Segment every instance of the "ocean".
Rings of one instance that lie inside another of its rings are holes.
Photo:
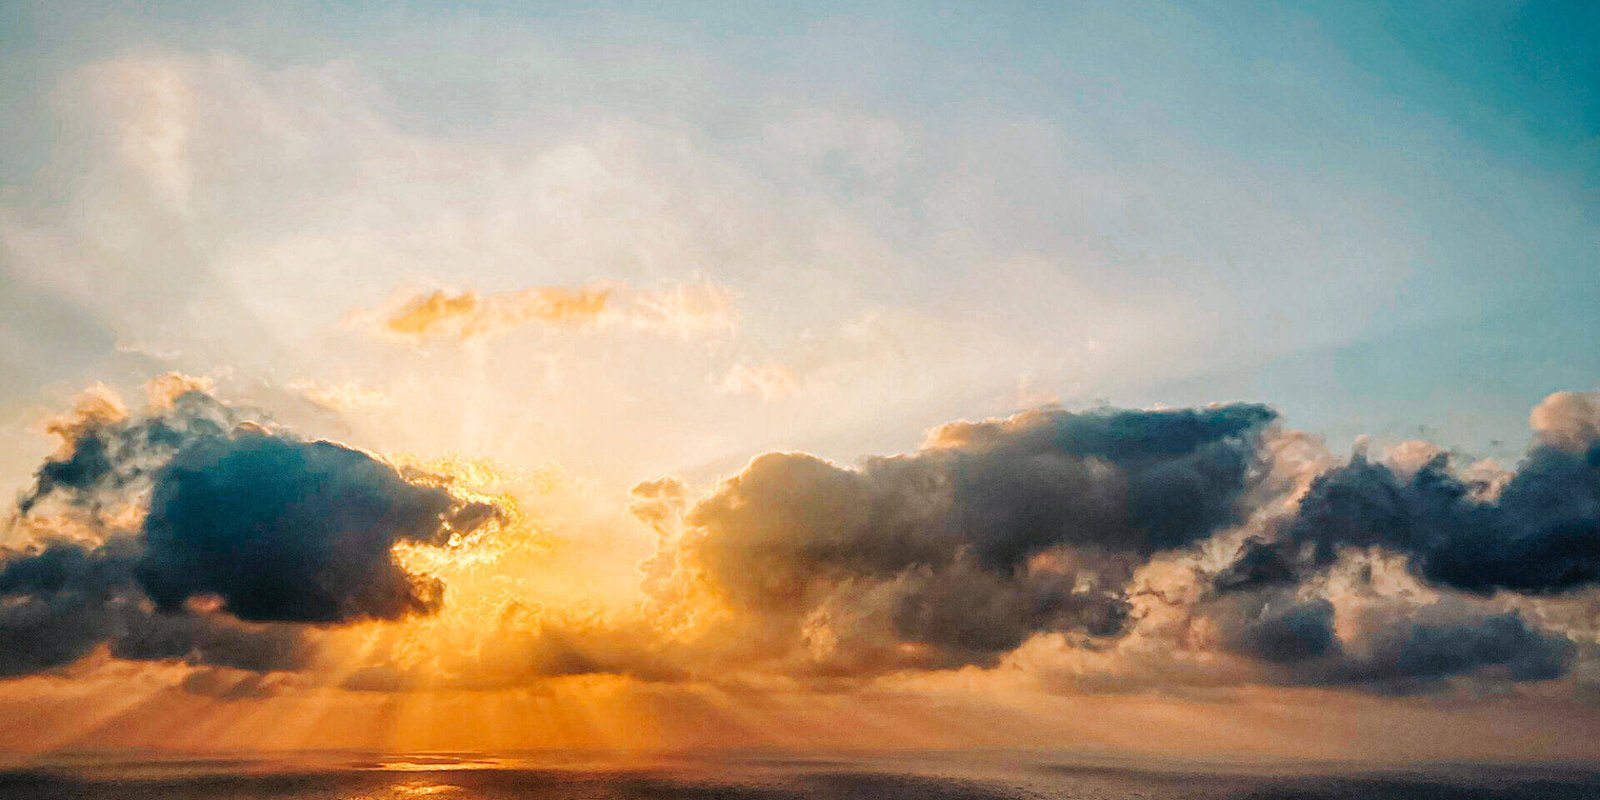
[[[318,753],[226,758],[78,754],[12,761],[0,774],[0,800],[221,800],[397,800],[404,797],[449,800],[640,800],[651,797],[678,800],[958,800],[1063,800],[1446,800],[1594,800],[1600,797],[1600,764],[1437,764],[1383,767],[1325,763],[1183,761],[1174,759],[1022,753],[957,753],[784,755],[767,753],[664,754],[645,757],[578,753],[497,754],[439,753],[382,756],[358,753]]]

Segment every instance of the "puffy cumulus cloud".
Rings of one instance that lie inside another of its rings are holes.
[[[61,449],[41,466],[12,523],[32,540],[0,554],[0,674],[22,675],[71,664],[103,645],[112,658],[184,662],[258,672],[300,669],[312,663],[315,634],[303,623],[332,624],[433,613],[441,602],[444,587],[436,578],[406,570],[396,555],[397,545],[440,547],[497,521],[497,507],[451,494],[441,478],[397,469],[363,452],[325,441],[307,441],[247,420],[245,414],[200,390],[201,382],[165,375],[149,384],[150,406],[133,416],[109,390],[97,389],[80,402],[78,412],[49,424],[63,440]],[[71,536],[54,520],[77,520]]]
[[[916,452],[843,466],[803,453],[767,453],[699,498],[671,478],[636,486],[631,510],[657,533],[659,547],[642,569],[658,647],[648,655],[663,673],[726,680],[753,674],[825,681],[870,679],[892,672],[1006,665],[1049,685],[1081,691],[1262,685],[1343,687],[1388,694],[1446,691],[1494,692],[1582,673],[1600,635],[1570,595],[1592,583],[1597,521],[1595,443],[1551,443],[1541,429],[1527,458],[1513,471],[1482,462],[1455,469],[1446,450],[1419,441],[1398,444],[1380,457],[1334,458],[1314,437],[1280,428],[1268,407],[1241,404],[1194,409],[1071,413],[1053,408],[935,428]]]
[[[1457,467],[1448,451],[1425,443],[1403,442],[1375,460],[1361,446],[1349,460],[1317,469],[1291,504],[1216,543],[1223,558],[1189,560],[1187,594],[1175,603],[1182,621],[1166,630],[1143,630],[1152,641],[1180,648],[1187,642],[1254,661],[1250,679],[1293,684],[1358,685],[1380,691],[1412,692],[1450,683],[1485,684],[1551,680],[1584,665],[1600,635],[1591,622],[1575,621],[1571,605],[1588,606],[1581,593],[1600,582],[1600,444],[1590,421],[1593,397],[1563,393],[1548,397],[1532,415],[1535,438],[1524,459],[1512,471],[1484,462]]]
[[[1535,407],[1530,416],[1530,424],[1541,441],[1552,446],[1570,450],[1584,450],[1600,439],[1600,392],[1575,392],[1565,391],[1551,394]]]
[[[484,294],[469,290],[460,292],[436,290],[400,294],[386,310],[357,309],[348,317],[352,323],[381,335],[417,341],[439,339],[463,342],[475,339],[497,337],[524,326],[537,323],[553,327],[586,328],[614,325],[682,338],[729,333],[737,327],[738,319],[731,291],[710,283],[679,284],[651,290],[636,289],[617,282],[601,282],[582,287],[535,287],[511,292]]]
[[[454,604],[437,617],[387,629],[363,642],[364,660],[340,684],[353,690],[498,689],[589,675],[619,675],[642,681],[697,681],[748,687],[790,684],[854,686],[890,672],[994,665],[1033,636],[1058,632],[1102,642],[1115,641],[1129,623],[1128,581],[1152,553],[1186,548],[1243,519],[1246,495],[1268,476],[1262,461],[1273,413],[1257,405],[1170,411],[1034,411],[1004,421],[956,424],[939,429],[914,454],[870,459],[853,469],[800,453],[767,453],[702,496],[682,481],[668,477],[634,486],[627,507],[653,534],[657,545],[632,578],[643,592],[636,600],[600,605],[535,590],[512,550],[492,560],[450,566],[450,585],[471,586],[472,624],[456,624],[467,606]],[[1203,489],[1219,496],[1195,509],[1176,510],[1167,492],[1186,498]],[[1028,473],[1031,465],[1045,475],[1015,486],[1006,476]]]
[[[1128,609],[1124,587],[1135,567],[1154,552],[1191,545],[1242,519],[1241,499],[1259,475],[1260,440],[1275,414],[1262,406],[1236,405],[1194,410],[1069,412],[1049,408],[998,421],[953,424],[933,431],[926,446],[909,455],[868,459],[860,468],[845,468],[803,453],[767,453],[681,513],[682,529],[649,566],[652,580],[662,586],[698,585],[731,613],[742,657],[773,656],[791,670],[825,675],[993,663],[1037,633],[1059,631],[1111,637],[1122,629]],[[658,526],[671,484],[653,484],[639,489],[637,507]]]
[[[1248,486],[1260,442],[1255,435],[1276,413],[1260,405],[1233,405],[1200,410],[1106,412],[1079,414],[1051,411],[1026,414],[1003,421],[951,424],[933,432],[927,448],[956,462],[958,524],[974,541],[977,552],[988,565],[1007,565],[1058,543],[1145,554],[1193,543],[1239,517],[1238,501]]]
[[[178,609],[192,596],[220,597],[224,609],[242,619],[329,623],[366,618],[391,619],[437,610],[444,588],[437,580],[408,573],[397,563],[393,547],[402,543],[444,546],[452,535],[480,526],[492,511],[476,504],[461,504],[445,490],[411,483],[392,467],[361,452],[327,442],[296,442],[247,427],[225,437],[208,437],[188,444],[157,474],[143,531],[145,550],[136,570],[141,585],[162,610]]]
[[[1408,555],[1412,569],[1432,584],[1486,595],[1500,590],[1528,594],[1553,594],[1600,582],[1600,431],[1589,426],[1590,400],[1556,395],[1542,403],[1534,415],[1538,438],[1517,469],[1503,476],[1455,470],[1448,453],[1436,452],[1417,468],[1372,461],[1359,452],[1347,463],[1318,476],[1301,503],[1298,514],[1271,535],[1251,544],[1224,576],[1224,581],[1235,586],[1281,582],[1334,560],[1342,549],[1377,547]]]
[[[92,553],[84,547],[65,543],[37,549],[7,553],[4,565],[0,567],[0,596],[5,599],[0,615],[0,675],[12,676],[29,674],[78,661],[108,637],[113,617],[103,612],[130,582],[131,558],[114,545]]]

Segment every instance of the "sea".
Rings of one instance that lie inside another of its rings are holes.
[[[151,797],[178,800],[389,800],[412,797],[445,800],[636,800],[655,797],[676,800],[913,800],[1000,799],[1152,800],[1600,800],[1600,763],[1441,763],[1371,766],[1336,763],[1210,760],[1039,752],[963,752],[795,753],[747,752],[624,754],[596,753],[290,753],[229,757],[142,753],[80,753],[10,759],[0,771],[0,800],[144,800]]]

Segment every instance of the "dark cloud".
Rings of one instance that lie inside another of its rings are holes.
[[[909,456],[869,459],[858,469],[843,468],[804,454],[767,454],[690,509],[680,559],[703,569],[716,592],[782,630],[805,626],[813,637],[814,660],[863,661],[851,648],[879,649],[881,668],[991,663],[1039,631],[1073,631],[1109,636],[1121,628],[1127,609],[1122,587],[1134,567],[1153,552],[1187,546],[1240,519],[1240,502],[1258,467],[1260,432],[1275,416],[1262,406],[1238,405],[1196,410],[1156,411],[1033,412],[1001,421],[952,424],[936,431],[925,448]]]
[[[1537,630],[1517,611],[1494,611],[1461,599],[1449,598],[1416,607],[1397,604],[1364,612],[1344,641],[1335,633],[1335,605],[1321,597],[1297,599],[1290,590],[1270,590],[1227,596],[1203,610],[1217,624],[1226,648],[1270,665],[1279,681],[1302,685],[1356,685],[1383,692],[1406,693],[1426,690],[1457,676],[1482,675],[1514,682],[1549,680],[1566,674],[1575,654],[1575,645],[1564,636]]]
[[[1306,684],[1359,684],[1385,692],[1408,693],[1427,690],[1442,681],[1458,676],[1488,673],[1487,678],[1516,682],[1550,680],[1566,674],[1574,655],[1574,644],[1564,637],[1535,629],[1519,612],[1487,612],[1463,602],[1445,601],[1406,611],[1365,633],[1337,657],[1322,661],[1303,662],[1293,674],[1295,682]]]
[[[171,661],[261,671],[301,669],[311,662],[311,641],[294,625],[250,625],[219,613],[159,614],[137,588],[133,574],[141,545],[130,537],[117,537],[95,546],[72,542],[53,542],[41,547],[6,553],[0,565],[0,676],[12,677],[37,673],[69,665],[105,644],[112,656],[128,660]]]
[[[46,461],[37,472],[35,486],[18,501],[19,512],[27,514],[43,501],[54,500],[81,506],[98,507],[108,502],[126,502],[132,494],[147,487],[150,477],[187,444],[210,438],[223,438],[242,421],[236,412],[202,391],[188,391],[172,399],[172,407],[159,414],[133,418],[114,415],[104,408],[81,409],[77,419],[55,420],[51,429],[67,439],[65,453]]]
[[[1594,425],[1564,424],[1563,409],[1589,409],[1571,398],[1542,407],[1540,437],[1515,472],[1478,479],[1424,448],[1405,449],[1410,468],[1356,456],[1329,469],[1325,451],[1277,428],[1273,411],[1255,404],[1166,411],[1033,411],[1002,420],[947,424],[910,455],[868,458],[852,469],[801,453],[766,453],[697,501],[680,481],[663,480],[635,487],[631,509],[659,538],[640,578],[649,601],[638,618],[570,619],[509,602],[498,630],[468,652],[444,654],[436,665],[457,688],[504,688],[551,676],[605,673],[659,681],[778,673],[816,682],[848,681],[896,670],[992,666],[1038,634],[1058,634],[1040,646],[1080,648],[1109,685],[1139,685],[1143,675],[1213,684],[1244,680],[1404,693],[1454,686],[1551,680],[1572,670],[1579,636],[1494,594],[1502,590],[1541,599],[1600,581],[1600,447],[1581,439]],[[443,601],[440,581],[407,571],[394,555],[399,545],[437,546],[498,519],[498,508],[459,500],[434,477],[403,471],[357,450],[261,427],[203,392],[188,391],[139,418],[103,403],[57,425],[67,445],[44,466],[22,504],[23,520],[48,506],[99,524],[98,538],[47,543],[0,557],[0,675],[25,675],[62,667],[100,649],[114,658],[179,662],[210,670],[192,688],[221,697],[260,697],[281,682],[238,677],[304,670],[316,660],[316,626],[432,614]],[[350,675],[347,687],[391,691],[429,683],[391,652]],[[132,530],[114,529],[116,519],[140,519]],[[1236,558],[1217,564],[1243,538]]]
[[[110,401],[84,406],[76,417],[57,421],[53,429],[66,439],[63,451],[40,468],[34,488],[18,502],[21,521],[45,505],[103,510],[143,505],[143,523],[132,532],[103,527],[113,515],[92,514],[85,541],[50,541],[0,554],[0,675],[24,675],[68,665],[103,645],[115,659],[172,661],[255,672],[302,670],[314,659],[313,636],[302,623],[332,624],[434,613],[445,589],[437,579],[405,571],[393,554],[396,544],[442,545],[497,518],[497,508],[458,500],[434,481],[415,480],[365,453],[328,442],[308,442],[240,420],[238,413],[202,391],[184,391],[143,417],[129,417]]]
[[[109,643],[111,656],[122,659],[148,661],[176,661],[256,672],[295,671],[309,667],[315,654],[313,642],[300,627],[283,623],[249,624],[218,613],[151,613],[141,610],[128,616],[125,625]]]
[[[1464,599],[1504,592],[1540,598],[1600,583],[1600,445],[1579,436],[1593,427],[1566,423],[1559,414],[1565,408],[1587,413],[1588,406],[1567,396],[1565,404],[1546,402],[1535,415],[1542,433],[1513,473],[1485,480],[1457,470],[1444,452],[1410,468],[1369,460],[1363,452],[1315,477],[1294,512],[1245,544],[1231,564],[1211,577],[1210,588],[1219,595],[1207,611],[1220,619],[1229,648],[1268,662],[1289,664],[1292,681],[1366,685],[1385,690],[1412,692],[1455,676],[1488,672],[1508,681],[1546,680],[1564,675],[1576,655],[1571,639],[1537,628],[1519,613]],[[1349,553],[1372,549],[1400,555],[1416,580],[1455,596],[1420,608],[1395,611],[1382,621],[1365,623],[1349,642],[1334,639],[1332,610],[1314,599],[1296,605],[1282,600]]]
[[[1339,675],[1345,680],[1402,686],[1433,681],[1487,667],[1499,667],[1514,681],[1548,680],[1564,674],[1573,655],[1573,644],[1565,638],[1536,630],[1516,611],[1484,614],[1465,606],[1446,602],[1430,604],[1403,618],[1393,620],[1368,638],[1366,655],[1343,666]]]
[[[443,545],[462,522],[469,526],[482,523],[483,507],[461,505],[444,489],[410,483],[391,467],[360,452],[326,442],[298,442],[246,427],[232,436],[203,438],[183,448],[157,475],[144,528],[145,549],[136,569],[139,583],[162,610],[175,610],[191,597],[215,594],[228,612],[244,620],[331,623],[367,618],[396,619],[413,613],[430,614],[442,603],[443,586],[436,580],[404,571],[392,551],[398,542]]]
[[[951,569],[939,571],[924,569],[908,573],[897,584],[889,610],[895,635],[902,641],[932,646],[942,660],[930,664],[943,667],[990,663],[1039,631],[1081,631],[1098,637],[1118,634],[1127,618],[1127,606],[1119,586],[1077,587],[1078,573],[1044,571],[1022,578],[977,568],[964,562]]]
[[[1164,638],[1154,651],[1217,647],[1255,666],[1233,675],[1285,684],[1351,686],[1382,692],[1426,691],[1464,681],[1516,683],[1561,678],[1577,656],[1573,640],[1478,596],[1503,588],[1539,596],[1592,582],[1600,563],[1595,533],[1597,449],[1563,436],[1560,447],[1541,439],[1515,473],[1503,479],[1466,477],[1440,455],[1410,470],[1357,457],[1330,469],[1321,456],[1275,461],[1298,440],[1271,429],[1275,414],[1257,405],[1169,411],[1031,412],[1007,419],[944,426],[915,454],[866,460],[850,469],[801,453],[766,454],[681,514],[684,533],[650,563],[697,576],[744,621],[742,659],[774,657],[784,669],[820,675],[862,675],[897,669],[991,665],[1038,633],[1063,633],[1083,647],[1105,651],[1126,635]],[[1327,575],[1347,552],[1371,547],[1404,555],[1415,576],[1444,594],[1423,604],[1379,587],[1370,566],[1351,563],[1337,587]],[[1231,563],[1213,567],[1199,544],[1248,520],[1251,533]],[[1149,628],[1136,627],[1153,605],[1171,609]],[[659,527],[680,517],[663,512],[649,517]],[[1151,675],[1188,673],[1153,665]]]
[[[1322,598],[1300,600],[1285,592],[1271,592],[1248,596],[1236,602],[1231,614],[1219,615],[1226,644],[1234,651],[1274,664],[1289,664],[1339,653],[1341,645],[1334,631],[1335,608],[1331,602]]]
[[[1237,518],[1237,504],[1257,455],[1256,432],[1276,417],[1270,409],[1257,405],[1233,405],[1200,410],[1144,411],[1107,411],[1077,414],[1056,411],[1025,418],[1024,423],[983,423],[948,426],[940,434],[954,446],[946,450],[955,497],[952,524],[986,564],[1004,569],[1034,553],[1063,543],[1144,554],[1191,544]]]
[[[1600,444],[1591,444],[1587,451],[1575,453],[1551,447],[1538,447],[1531,453],[1493,503],[1454,505],[1455,529],[1447,534],[1430,531],[1422,555],[1422,572],[1432,580],[1468,591],[1484,593],[1500,589],[1529,593],[1551,593],[1600,582]]]
[[[1361,456],[1316,478],[1281,538],[1251,542],[1232,566],[1218,576],[1217,585],[1225,591],[1292,582],[1301,571],[1332,563],[1342,548],[1379,547],[1409,556],[1417,576],[1435,585],[1483,595],[1503,590],[1525,594],[1553,594],[1600,582],[1600,444],[1576,452],[1537,444],[1495,497],[1488,496],[1487,487],[1459,477],[1442,454],[1409,475]]]
[[[85,656],[115,632],[114,604],[123,602],[131,562],[120,546],[108,546],[92,552],[77,544],[59,543],[36,550],[8,553],[0,564],[0,676],[9,677],[31,674],[64,666]]]

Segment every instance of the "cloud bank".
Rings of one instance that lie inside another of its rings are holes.
[[[1589,415],[1593,395],[1558,395],[1535,412],[1536,441],[1515,471],[1480,464],[1457,468],[1448,454],[1424,443],[1406,443],[1377,461],[1360,451],[1344,461],[1329,455],[1312,437],[1281,428],[1272,409],[1257,404],[1151,411],[1044,409],[1004,419],[942,426],[914,453],[841,466],[801,453],[767,453],[699,499],[689,500],[680,484],[657,481],[637,488],[635,512],[663,533],[661,549],[647,565],[647,586],[660,603],[715,607],[722,614],[692,658],[814,680],[858,679],[910,670],[1008,666],[1022,668],[1049,685],[1085,690],[1258,684],[1349,686],[1387,694],[1502,686],[1561,679],[1594,657],[1594,625],[1555,622],[1592,606],[1600,551],[1600,450]]]
[[[1558,394],[1537,408],[1531,447],[1515,469],[1459,460],[1426,442],[1335,458],[1312,436],[1282,427],[1275,410],[1257,403],[1154,410],[1040,408],[1004,418],[939,426],[916,451],[841,465],[801,452],[767,452],[704,492],[670,476],[634,487],[629,512],[655,535],[654,553],[640,565],[638,594],[601,613],[518,589],[516,568],[486,555],[471,566],[492,592],[472,596],[473,628],[428,630],[428,658],[400,633],[383,633],[336,683],[350,690],[495,689],[586,675],[625,675],[642,681],[847,688],[957,669],[1012,676],[1054,691],[1200,690],[1243,685],[1320,686],[1387,694],[1517,692],[1519,686],[1564,686],[1583,695],[1600,649],[1592,612],[1600,579],[1600,441],[1593,421],[1594,395]],[[452,494],[446,481],[331,442],[308,441],[246,419],[203,389],[179,382],[159,390],[148,413],[133,415],[102,392],[52,425],[64,442],[20,500],[18,522],[44,531],[52,513],[93,521],[91,537],[44,536],[0,560],[5,675],[23,675],[70,665],[103,645],[111,657],[263,671],[304,669],[315,660],[318,631],[360,621],[421,621],[450,606],[443,580],[397,558],[397,547],[441,548],[503,520],[500,507]]]

